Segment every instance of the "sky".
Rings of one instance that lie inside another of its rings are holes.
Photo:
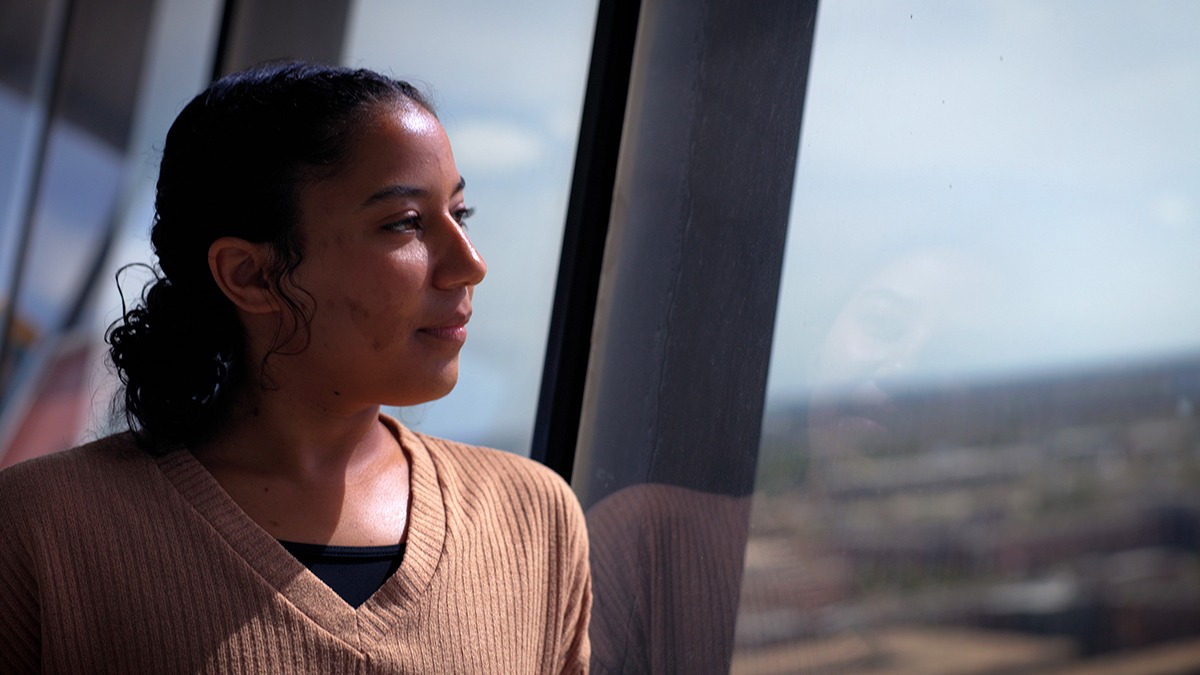
[[[954,308],[957,318],[974,322],[976,331],[959,331],[963,343],[938,342],[947,358],[936,359],[938,373],[916,363],[904,375],[915,386],[934,375],[977,378],[1006,377],[1172,356],[1200,348],[1200,264],[1200,69],[1200,45],[1193,30],[1200,24],[1200,4],[1185,1],[1136,3],[1059,1],[919,2],[841,0],[823,3],[819,13],[794,194],[770,385],[771,396],[787,402],[823,386],[816,376],[826,333],[857,289],[888,265],[923,252],[973,259],[978,291]]]
[[[1200,264],[1200,128],[1200,43],[1195,40],[1200,4],[1191,1],[1029,0],[952,1],[839,0],[821,3],[806,104],[769,387],[772,400],[786,401],[811,394],[831,327],[866,287],[901,269],[930,269],[911,260],[969,261],[940,269],[971,269],[970,278],[942,279],[964,290],[937,307],[940,357],[906,369],[913,387],[933,376],[998,377],[1193,352],[1200,346]],[[476,214],[470,233],[490,268],[479,289],[457,390],[445,399],[399,413],[406,422],[431,433],[525,452],[531,435],[595,15],[595,3],[582,0],[443,0],[437,3],[358,0],[349,19],[343,61],[412,80],[431,94],[452,141]],[[117,202],[125,223],[117,261],[145,260],[157,150],[174,113],[203,85],[220,13],[216,0],[165,0],[160,5],[133,150],[124,161]],[[99,321],[106,326],[120,306],[115,292],[108,292]],[[52,264],[38,286],[55,290],[64,280]],[[66,199],[52,217],[79,223]],[[971,323],[972,330],[941,330],[953,321]]]
[[[469,234],[488,264],[488,276],[476,290],[469,340],[462,353],[459,384],[447,398],[400,412],[403,421],[431,433],[527,453],[533,426],[561,243],[596,10],[594,1],[514,0],[502,3],[474,0],[446,0],[421,6],[390,0],[358,0],[351,14],[343,60],[347,65],[368,67],[410,80],[431,94],[453,146],[458,169],[468,181],[467,196],[476,213],[469,222]]]

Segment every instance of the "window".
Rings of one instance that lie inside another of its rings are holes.
[[[902,663],[918,672],[1032,671],[1092,658],[1148,673],[1164,658],[1198,664],[1200,430],[1195,413],[1200,357],[1200,265],[1200,85],[1200,50],[1191,33],[1200,16],[1193,3],[1004,2],[834,2],[822,4],[817,27],[738,618],[733,673],[862,670]]]
[[[127,2],[119,12],[99,2],[25,4],[11,9],[17,20],[4,26],[19,33],[10,44],[25,51],[11,63],[22,63],[35,79],[6,91],[24,120],[15,139],[13,176],[0,191],[3,284],[0,306],[11,306],[13,328],[6,337],[0,383],[0,465],[71,446],[87,434],[104,430],[108,402],[90,377],[99,361],[100,335],[119,303],[112,283],[113,261],[144,257],[144,246],[130,245],[122,226],[133,211],[144,217],[135,236],[144,239],[150,221],[145,209],[138,210],[139,198],[151,199],[157,162],[152,157],[153,142],[159,144],[184,92],[189,95],[203,79],[194,69],[205,60],[205,46],[215,34],[215,2]]]
[[[476,289],[470,337],[462,353],[459,385],[446,398],[400,412],[401,420],[420,431],[528,454],[550,313],[596,9],[594,1],[552,3],[529,1],[502,3],[462,1],[429,3],[421,8],[379,0],[357,0],[351,11],[343,61],[348,65],[374,68],[411,81],[430,92],[454,148],[457,166],[468,182],[467,195],[477,214],[468,222],[472,239],[490,267],[485,281]]]

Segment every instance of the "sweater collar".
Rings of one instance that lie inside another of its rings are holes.
[[[356,611],[310,572],[240,508],[205,468],[185,448],[179,447],[157,458],[159,468],[168,480],[234,553],[258,574],[264,583],[330,633],[361,649],[381,638],[388,627],[407,620],[414,620],[406,610],[414,606],[430,584],[440,561],[446,539],[446,511],[434,461],[424,440],[390,417],[381,415],[380,419],[397,438],[410,463],[410,497],[406,551],[402,566]]]

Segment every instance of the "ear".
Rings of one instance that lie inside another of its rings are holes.
[[[268,244],[251,242],[235,237],[221,237],[212,243],[208,252],[208,264],[215,281],[225,296],[239,309],[252,314],[264,314],[278,311],[280,307],[266,273],[269,256]]]

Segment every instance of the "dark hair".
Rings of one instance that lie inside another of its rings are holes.
[[[189,442],[202,437],[222,415],[231,391],[246,376],[243,329],[231,302],[220,292],[206,260],[211,242],[226,235],[269,244],[273,255],[268,277],[293,315],[290,329],[282,326],[267,357],[308,327],[309,309],[289,279],[302,259],[297,198],[300,186],[338,172],[357,127],[384,103],[410,101],[431,112],[433,107],[413,85],[372,72],[298,62],[269,63],[221,78],[192,100],[177,117],[167,135],[160,166],[151,241],[158,261],[155,280],[144,290],[140,302],[107,330],[110,358],[122,382],[125,418],[142,446],[153,453],[175,442]]]

